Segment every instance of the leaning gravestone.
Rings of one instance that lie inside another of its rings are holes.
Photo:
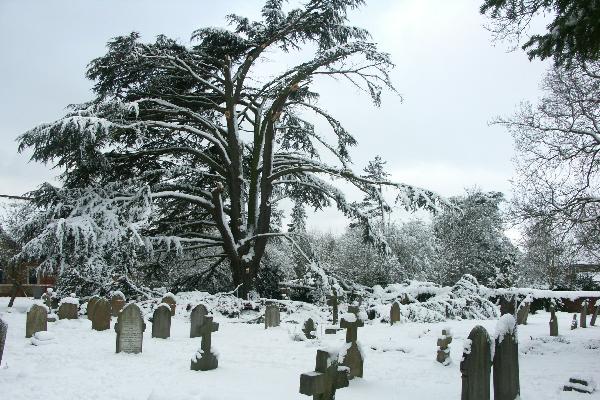
[[[494,400],[514,400],[519,398],[520,392],[519,370],[518,349],[517,325],[513,316],[509,314],[505,314],[499,320],[496,327],[495,342],[495,348],[493,364],[493,372]]]
[[[163,297],[160,303],[164,303],[169,305],[171,309],[171,315],[173,316],[175,315],[176,305],[176,301],[175,296],[172,292],[167,292]]]
[[[400,306],[398,302],[394,302],[391,307],[390,314],[390,324],[392,325],[395,323],[400,321]]]
[[[451,343],[453,339],[452,334],[449,328],[442,330],[442,335],[438,338],[437,343],[438,348],[437,351],[437,355],[436,360],[440,363],[447,366],[451,363],[450,354],[449,344]]]
[[[491,341],[487,331],[481,326],[476,326],[470,333],[465,343],[460,369],[462,377],[462,389],[461,400],[490,400],[490,381],[491,351],[490,347]]]
[[[102,331],[110,329],[111,317],[112,315],[111,310],[111,306],[108,300],[101,298],[96,301],[94,306],[93,313],[91,316],[92,325],[92,329],[98,331]]]
[[[0,366],[1,366],[3,354],[4,349],[7,335],[8,325],[5,321],[0,318]]]
[[[161,303],[156,309],[153,314],[152,325],[152,337],[165,339],[170,337],[171,319],[171,310],[168,304]]]
[[[278,306],[275,304],[268,304],[265,309],[264,319],[265,325],[265,329],[272,327],[276,327],[280,325],[280,312]]]
[[[125,306],[119,314],[117,321],[114,328],[117,334],[116,339],[116,352],[134,353],[138,353],[142,352],[143,333],[146,327],[141,311],[135,303],[130,303]]]
[[[531,302],[529,295],[521,302],[517,310],[517,324],[520,325],[527,325],[527,321],[530,310]]]
[[[583,328],[587,328],[587,313],[589,304],[587,300],[584,300],[582,304],[580,315],[580,327]]]
[[[88,319],[91,320],[93,315],[95,306],[98,301],[101,297],[96,295],[89,299],[89,300],[87,304],[86,314]]]
[[[363,377],[363,369],[364,359],[357,342],[357,336],[358,328],[364,326],[364,322],[355,315],[350,313],[346,313],[341,317],[340,327],[347,329],[346,334],[346,352],[343,358],[342,365],[349,368],[348,378],[352,379],[355,377]]]
[[[30,338],[37,332],[42,331],[46,331],[47,327],[48,309],[44,306],[37,304],[33,304],[29,309],[27,313],[26,322],[26,338]]]
[[[72,293],[72,295],[61,300],[58,310],[58,315],[59,319],[78,319],[78,311],[79,301]]]
[[[110,303],[111,303],[112,315],[116,317],[126,304],[126,299],[124,294],[120,291],[116,291],[112,293]]]
[[[578,328],[577,315],[575,314],[574,313],[573,318],[571,324],[571,330],[577,329]]]
[[[304,395],[313,396],[313,400],[334,400],[336,389],[348,387],[349,383],[347,372],[347,368],[339,367],[338,362],[339,355],[334,353],[329,352],[322,350],[318,350],[317,353],[315,370],[310,372],[301,374],[300,379],[300,387],[299,392]]]
[[[198,337],[202,336],[201,331],[202,327],[205,322],[205,318],[208,313],[208,311],[204,305],[200,304],[192,309],[191,315],[190,338]],[[173,313],[170,314],[173,315]]]
[[[309,318],[304,322],[302,331],[307,339],[314,339],[316,338],[315,333],[316,329],[314,321],[312,318]]]
[[[595,326],[597,317],[600,310],[600,300],[597,300],[596,303],[597,303],[594,308],[594,312],[591,318],[590,325],[591,326]]]
[[[550,309],[551,317],[549,322],[550,332],[550,336],[558,336],[558,322],[556,314],[554,305],[550,305]]]
[[[190,370],[200,371],[204,371],[216,369],[218,366],[218,356],[211,351],[211,337],[212,333],[218,331],[219,324],[213,322],[213,316],[203,316],[204,322],[199,332],[202,336],[201,349],[192,357]]]

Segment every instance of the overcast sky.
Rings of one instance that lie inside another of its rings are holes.
[[[368,98],[343,83],[326,83],[321,86],[322,103],[360,142],[352,154],[356,170],[360,171],[369,159],[379,154],[385,160],[394,180],[429,188],[448,196],[464,193],[464,188],[478,186],[485,190],[510,191],[513,149],[512,138],[503,128],[487,125],[494,116],[511,114],[521,100],[535,100],[539,95],[539,83],[548,64],[529,61],[523,51],[507,52],[507,44],[492,45],[490,34],[483,28],[485,19],[477,13],[482,0],[370,0],[365,8],[351,14],[351,23],[367,28],[381,49],[390,53],[396,65],[392,77],[404,100],[387,95],[381,108],[373,107]],[[131,0],[0,0],[0,194],[22,194],[53,178],[54,172],[45,166],[28,162],[28,154],[17,154],[16,137],[36,124],[58,118],[64,113],[66,105],[91,99],[91,82],[84,78],[86,63],[105,53],[105,43],[112,37],[138,30],[148,42],[161,32],[186,44],[193,29],[205,26],[224,26],[224,16],[232,12],[251,17],[256,16],[262,4],[261,0],[171,0],[167,1]],[[346,224],[343,217],[332,210],[309,221],[312,227],[337,231]]]

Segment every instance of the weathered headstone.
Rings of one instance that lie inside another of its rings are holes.
[[[336,390],[342,388],[347,387],[349,384],[347,372],[347,368],[339,367],[338,362],[338,355],[327,352],[323,350],[317,350],[315,371],[301,374],[300,379],[300,387],[299,392],[304,395],[313,396],[313,400],[334,400]]]
[[[192,357],[190,370],[201,371],[205,371],[215,369],[218,367],[218,360],[217,355],[211,352],[211,337],[212,333],[218,331],[219,324],[213,322],[213,316],[204,316],[204,321],[199,332],[202,336],[201,349]]]
[[[190,333],[190,338],[198,337],[202,336],[201,332],[203,324],[205,323],[205,318],[207,314],[208,316],[208,311],[204,305],[200,304],[195,306],[191,313],[190,320],[191,318]]]
[[[449,344],[452,342],[453,338],[450,329],[442,329],[442,335],[438,338],[437,343],[438,349],[437,347],[437,352],[436,361],[444,365],[448,365],[451,363],[450,354]]]
[[[171,319],[171,310],[168,304],[161,303],[155,310],[153,314],[152,325],[152,337],[165,339],[170,337]]]
[[[95,295],[88,300],[86,311],[87,317],[90,321],[91,320],[93,315],[95,306],[98,301],[102,297]]]
[[[315,333],[316,329],[314,321],[312,318],[308,318],[304,323],[303,325],[303,329],[302,330],[307,339],[314,339],[316,338]]]
[[[92,325],[92,329],[98,331],[102,331],[110,329],[111,317],[112,315],[111,310],[111,306],[108,300],[100,297],[95,303],[92,316],[91,317]]]
[[[587,328],[587,313],[589,304],[587,300],[584,300],[582,303],[580,315],[580,327],[583,328]]]
[[[495,343],[495,349],[493,363],[493,372],[494,400],[514,400],[519,398],[520,392],[519,370],[518,349],[517,325],[513,315],[507,314],[500,318],[496,326]]]
[[[61,300],[58,310],[58,316],[60,320],[67,319],[78,319],[78,314],[79,300],[72,295]]]
[[[111,303],[112,315],[116,317],[125,305],[126,303],[126,299],[124,294],[120,291],[116,291],[112,293],[110,303]]]
[[[558,336],[558,322],[555,310],[555,306],[554,305],[550,305],[550,311],[551,315],[549,323],[550,332],[550,336]]]
[[[279,307],[275,304],[268,304],[265,309],[264,319],[265,325],[265,329],[272,327],[276,327],[280,325],[280,314]]]
[[[343,358],[342,365],[349,368],[348,378],[351,379],[355,377],[363,377],[363,369],[364,359],[357,342],[357,336],[358,328],[364,326],[363,321],[359,319],[356,315],[349,313],[342,315],[340,326],[341,327],[346,329],[346,352]]]
[[[116,352],[135,353],[142,353],[143,333],[146,327],[141,311],[135,303],[129,303],[120,312],[114,328],[117,334],[116,337]]]
[[[328,295],[327,298],[327,305],[331,307],[332,307],[332,323],[333,325],[337,325],[338,321],[338,317],[339,313],[338,308],[338,299],[337,292],[335,288],[333,288],[332,291],[332,295]]]
[[[595,326],[597,317],[600,310],[600,300],[597,300],[596,303],[597,303],[594,308],[594,311],[591,318],[590,322],[590,326]]]
[[[527,321],[530,310],[531,301],[529,296],[527,296],[521,303],[518,308],[517,311],[517,324],[520,325],[527,325]]]
[[[175,315],[176,305],[176,301],[175,296],[172,292],[167,292],[163,297],[160,303],[164,303],[169,305],[171,309],[171,315],[173,316]]]
[[[491,342],[490,338],[486,330],[481,326],[476,326],[470,333],[465,343],[460,369],[462,377],[462,389],[461,400],[490,400],[490,386],[491,352],[490,346]]]
[[[0,367],[2,363],[2,361],[3,353],[6,341],[8,326],[8,325],[1,317],[0,320]]]
[[[573,318],[571,324],[571,330],[577,329],[578,327],[577,315],[575,314],[574,313]]]
[[[395,323],[400,321],[400,306],[398,302],[394,302],[391,307],[390,312],[390,324],[392,325]]]
[[[27,313],[26,322],[26,338],[31,338],[36,332],[43,331],[47,331],[47,325],[48,309],[44,306],[36,304],[33,304],[29,309]]]

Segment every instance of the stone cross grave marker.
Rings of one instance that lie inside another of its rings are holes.
[[[6,341],[8,326],[8,325],[1,317],[0,320],[0,366],[1,366],[3,354],[4,349]]]
[[[59,319],[78,319],[78,314],[79,300],[72,295],[69,297],[67,297],[61,300],[58,310],[58,315]]]
[[[453,339],[451,331],[448,329],[443,329],[442,334],[437,340],[437,354],[436,358],[437,362],[447,366],[451,363],[450,354],[449,344],[451,343]]]
[[[111,303],[112,315],[116,317],[126,304],[126,299],[123,293],[119,291],[117,291],[112,294],[110,302]]]
[[[574,313],[573,318],[571,324],[571,330],[577,329],[578,327],[577,315],[575,314]]]
[[[208,311],[204,305],[198,303],[193,309],[190,317],[191,321],[190,330],[190,338],[198,337],[202,336],[201,331],[203,326],[205,322],[205,318],[208,314]]]
[[[313,371],[301,374],[300,379],[300,387],[299,392],[304,395],[313,396],[313,400],[334,400],[336,390],[347,387],[349,383],[347,372],[347,368],[338,366],[338,355],[322,350],[317,350],[315,371]]]
[[[490,338],[486,330],[481,326],[476,326],[471,331],[465,344],[460,369],[462,377],[462,389],[461,400],[490,400],[490,377],[491,359]]]
[[[589,304],[587,300],[584,300],[582,303],[580,315],[580,327],[583,328],[587,328],[587,313]]]
[[[346,329],[346,352],[343,358],[342,365],[349,368],[349,379],[353,379],[355,377],[363,377],[363,368],[364,360],[357,343],[357,332],[359,327],[364,327],[364,322],[353,314],[349,313],[343,315],[340,324],[341,327]]]
[[[140,308],[134,303],[129,303],[120,312],[114,328],[117,334],[116,339],[116,352],[135,353],[141,353],[142,351],[143,336],[146,326]]]
[[[555,306],[554,305],[550,305],[550,311],[551,315],[549,323],[550,332],[550,336],[558,336],[558,322],[555,310]]]
[[[596,300],[596,305],[595,303],[594,311],[591,318],[590,325],[591,326],[595,326],[597,317],[600,310],[600,300]]]
[[[104,298],[99,298],[95,303],[91,317],[92,325],[92,329],[98,331],[102,331],[110,329],[111,318],[112,314],[111,309],[111,305],[108,300]]]
[[[390,324],[392,325],[397,322],[400,322],[400,307],[399,303],[395,301],[392,305],[390,311]]]
[[[169,292],[164,295],[164,296],[161,301],[161,303],[164,303],[169,305],[171,309],[171,315],[173,316],[175,315],[176,305],[176,300],[174,294],[173,294]]]
[[[27,313],[26,322],[26,338],[31,338],[36,332],[43,331],[47,331],[47,327],[48,309],[44,306],[37,304],[33,304],[29,309]]]
[[[272,327],[276,327],[280,325],[280,314],[279,307],[275,304],[267,304],[265,310],[264,319],[265,325],[265,329]]]
[[[205,323],[201,327],[200,332],[202,339],[201,346],[201,350],[195,354],[191,361],[191,370],[200,371],[205,371],[215,369],[218,367],[218,360],[217,355],[211,352],[211,337],[212,333],[218,331],[219,325],[220,324],[213,322],[213,316],[204,316]]]
[[[493,363],[493,372],[494,400],[514,400],[519,398],[520,392],[519,367],[518,350],[517,325],[513,316],[508,313],[501,317],[496,326],[495,345],[495,349]]]
[[[171,319],[171,310],[168,304],[161,303],[155,310],[153,314],[152,325],[152,337],[165,339],[170,337]]]
[[[528,298],[527,296],[521,303],[518,308],[517,311],[517,324],[520,325],[527,325],[527,321],[530,309],[530,305],[531,305],[529,296]]]
[[[338,306],[338,299],[337,292],[335,288],[333,288],[332,291],[332,295],[328,295],[327,298],[327,305],[331,307],[332,307],[332,323],[333,325],[337,325],[338,321],[338,313],[339,315]]]
[[[88,320],[92,320],[92,318],[95,306],[98,301],[101,297],[96,295],[92,297],[88,300],[88,301],[86,309],[86,313]]]
[[[316,329],[314,321],[312,318],[309,318],[304,322],[302,331],[307,339],[314,339],[316,338],[315,333]]]

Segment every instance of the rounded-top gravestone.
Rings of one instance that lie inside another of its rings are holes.
[[[121,311],[118,316],[117,322],[114,328],[117,334],[116,339],[116,352],[134,353],[138,353],[142,352],[143,333],[146,327],[141,311],[135,303],[128,303]]]
[[[124,294],[120,291],[116,291],[112,293],[111,297],[111,301],[112,316],[118,316],[119,313],[125,305],[126,303],[126,299]]]
[[[93,314],[91,317],[92,325],[92,329],[99,331],[110,329],[111,316],[112,316],[111,310],[111,306],[107,299],[102,298],[97,300],[94,306]]]
[[[172,292],[167,292],[163,297],[160,303],[164,303],[169,305],[171,309],[171,315],[173,316],[175,315],[176,305],[176,301],[175,296]]]
[[[161,303],[155,310],[153,314],[152,323],[152,337],[165,339],[170,337],[171,319],[171,310],[168,304]]]
[[[400,321],[400,306],[398,302],[394,302],[391,307],[390,312],[390,324],[392,325],[395,323]]]
[[[30,338],[37,332],[42,331],[46,331],[47,329],[48,308],[42,305],[37,304],[33,304],[29,309],[27,313],[26,322],[26,338]]]
[[[73,295],[62,299],[59,306],[58,311],[58,315],[59,319],[78,319],[78,314],[79,300]]]
[[[202,337],[201,331],[203,326],[205,322],[205,318],[208,314],[208,311],[204,305],[199,304],[194,307],[191,313],[190,338],[198,337]]]
[[[461,400],[490,400],[490,371],[492,362],[491,357],[491,340],[486,330],[481,326],[477,326],[473,328],[465,342],[460,369],[462,377],[462,389]]]
[[[265,309],[264,318],[265,325],[265,329],[272,327],[276,327],[280,325],[280,312],[279,307],[275,304],[268,304]]]
[[[517,326],[516,322],[513,316],[509,314],[504,314],[497,323],[495,337],[495,347],[493,363],[493,372],[494,400],[514,400],[520,397],[520,390],[518,349]]]

